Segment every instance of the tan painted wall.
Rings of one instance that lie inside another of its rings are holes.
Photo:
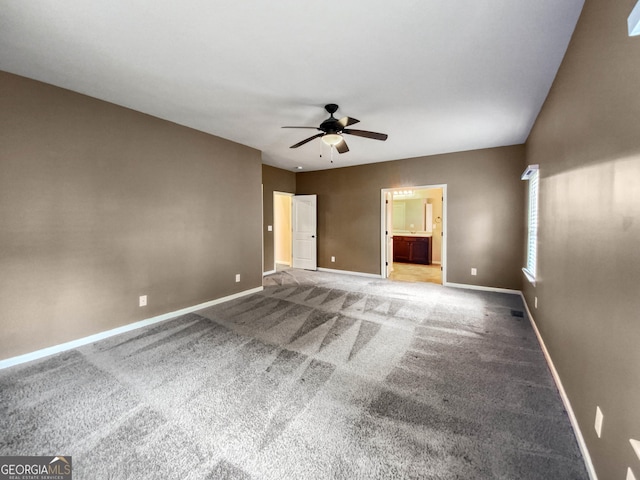
[[[261,160],[259,151],[117,106],[45,84],[0,72],[0,358],[7,358],[79,338],[150,317],[194,305],[261,285],[261,221],[260,200]],[[138,296],[148,294],[148,307],[138,308]],[[242,275],[242,282],[235,284],[235,273]]]
[[[276,191],[288,193],[296,193],[296,174],[292,172],[267,165],[262,165],[263,201],[263,235],[264,257],[263,272],[273,271],[275,267],[274,250],[274,231],[268,231],[268,226],[274,224],[273,198],[273,192]]]
[[[297,194],[318,194],[318,266],[380,275],[381,189],[443,184],[448,184],[448,245],[447,273],[449,282],[520,290],[522,284],[521,265],[524,224],[521,210],[513,205],[523,205],[525,188],[519,177],[525,165],[523,145],[410,159],[314,172],[298,173],[296,177]],[[470,276],[471,266],[478,269],[478,276]],[[329,262],[332,255],[336,256],[336,263]]]
[[[587,0],[584,9],[553,87],[526,145],[529,164],[540,164],[539,280],[535,288],[525,281],[525,295],[531,308],[537,295],[539,306],[533,313],[573,406],[600,479],[624,479],[629,465],[640,479],[640,462],[631,449],[629,438],[640,438],[640,37],[627,37],[626,20],[636,1]],[[598,439],[593,426],[597,404],[601,407],[604,417],[602,438]]]

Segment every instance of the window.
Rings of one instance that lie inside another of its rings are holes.
[[[528,205],[527,209],[528,217],[528,230],[527,239],[526,264],[523,271],[529,280],[535,285],[536,275],[537,251],[538,204],[539,180],[539,165],[529,165],[520,178],[529,182]]]

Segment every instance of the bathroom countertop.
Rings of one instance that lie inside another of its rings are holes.
[[[393,232],[393,236],[414,237],[432,237],[432,233],[424,232]]]

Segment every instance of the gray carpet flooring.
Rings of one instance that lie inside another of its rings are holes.
[[[287,270],[265,278],[265,291],[30,363],[0,371],[0,455],[72,455],[75,479],[545,479],[588,479],[569,421],[519,296],[447,288],[437,285],[403,283],[328,273]]]

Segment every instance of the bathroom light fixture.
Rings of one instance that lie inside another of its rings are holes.
[[[330,146],[334,146],[338,144],[343,140],[341,135],[333,133],[329,133],[322,136],[322,140],[328,145]]]

